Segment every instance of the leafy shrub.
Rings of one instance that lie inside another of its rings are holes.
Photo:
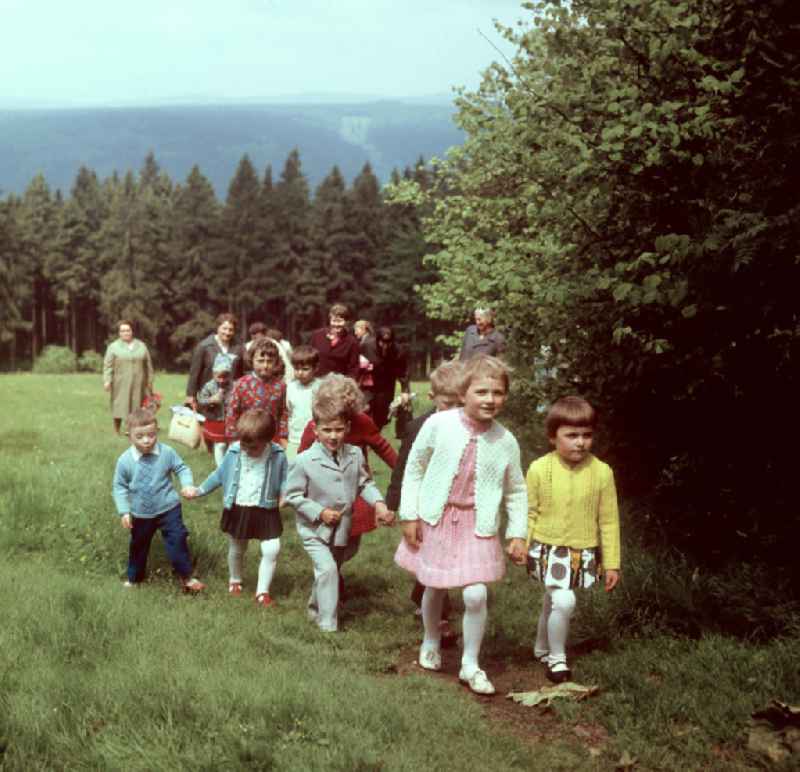
[[[73,373],[77,371],[78,367],[77,357],[73,351],[67,347],[51,345],[45,347],[39,357],[34,361],[33,372],[43,374],[56,374]]]
[[[102,373],[103,369],[103,356],[97,352],[92,350],[85,350],[80,356],[77,363],[79,370],[83,372]]]

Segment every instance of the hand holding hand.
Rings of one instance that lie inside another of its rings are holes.
[[[422,542],[422,525],[420,520],[415,520],[411,521],[406,521],[402,523],[403,536],[409,548],[413,550],[417,550]]]
[[[620,578],[620,571],[617,569],[605,569],[605,591],[610,592],[618,585]]]
[[[326,508],[321,511],[320,517],[325,524],[329,525],[333,525],[339,522],[341,518],[341,512],[335,509],[330,508]]]
[[[517,565],[525,565],[526,561],[526,543],[524,539],[520,538],[512,538],[509,541],[506,551],[513,563]]]
[[[126,529],[131,530],[132,528],[132,519],[130,514],[126,514],[121,516],[121,526]]]
[[[376,521],[378,525],[391,526],[394,524],[395,518],[394,512],[390,511],[383,502],[378,502],[375,506]]]

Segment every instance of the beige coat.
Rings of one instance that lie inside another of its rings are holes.
[[[104,359],[104,383],[111,383],[111,411],[114,418],[125,419],[133,409],[140,407],[147,392],[152,388],[153,374],[153,367],[147,347],[142,341],[134,338],[130,347],[119,339],[112,342],[107,348]]]

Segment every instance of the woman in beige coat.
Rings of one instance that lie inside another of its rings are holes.
[[[149,352],[145,344],[133,336],[133,326],[129,320],[121,320],[118,325],[119,338],[108,346],[104,359],[104,389],[111,393],[111,409],[115,431],[119,435],[122,421],[135,409],[141,406],[145,395],[152,393],[153,379],[153,368]]]

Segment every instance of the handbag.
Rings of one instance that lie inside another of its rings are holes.
[[[178,442],[195,450],[200,445],[202,438],[202,431],[198,419],[197,414],[190,410],[180,410],[176,411],[173,407],[173,415],[170,424],[168,434],[168,439]]]

